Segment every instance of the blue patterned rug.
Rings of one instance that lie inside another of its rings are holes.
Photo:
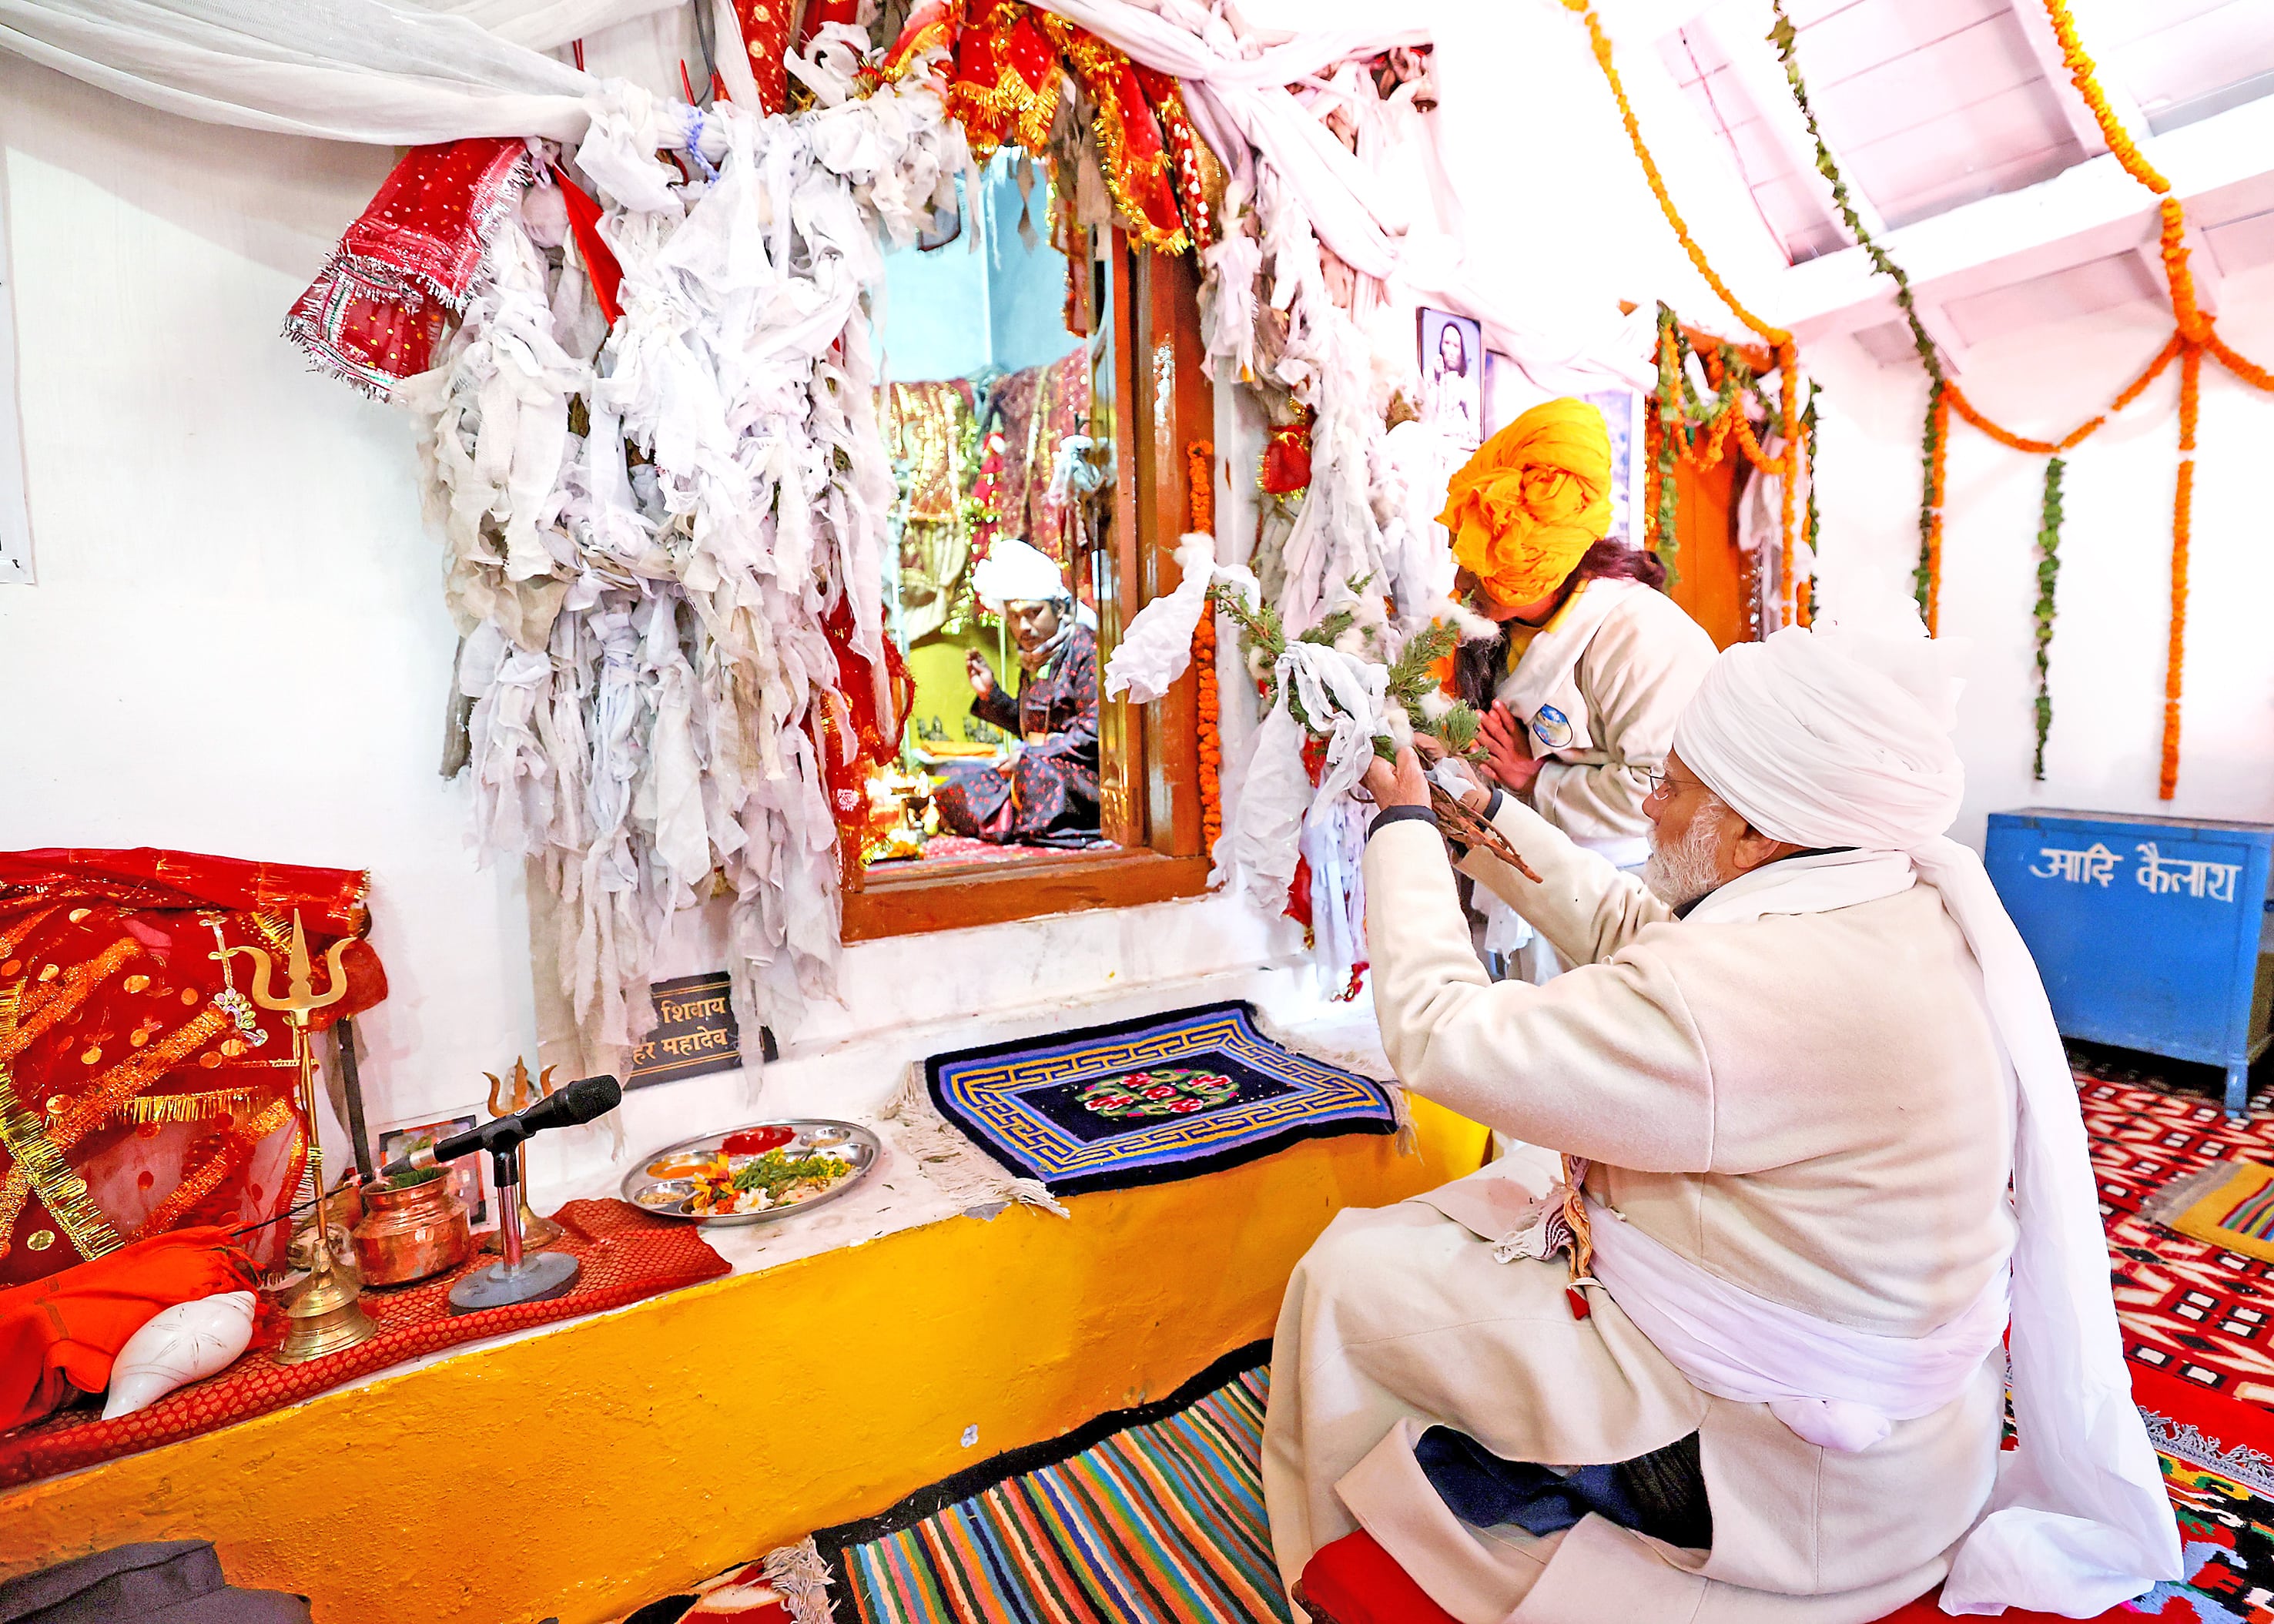
[[[1383,1085],[1284,1049],[1258,1032],[1251,1005],[1231,1003],[935,1056],[926,1063],[930,1095],[941,1112],[1015,1176],[1037,1179],[1058,1195],[1171,1181],[1254,1160],[1302,1139],[1346,1133],[1390,1134],[1397,1128],[1393,1106]]]

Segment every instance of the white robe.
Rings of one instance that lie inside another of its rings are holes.
[[[1680,923],[1636,881],[1572,845],[1525,808],[1504,803],[1499,825],[1545,879],[1532,887],[1487,858],[1468,864],[1485,884],[1523,887],[1526,910],[1577,969],[1544,987],[1487,982],[1468,944],[1441,840],[1426,823],[1387,826],[1367,849],[1368,936],[1385,1049],[1407,1086],[1518,1139],[1593,1158],[1589,1192],[1676,1253],[1751,1292],[1836,1323],[1893,1336],[1922,1336],[1970,1305],[2011,1250],[2012,1094],[1964,939],[1929,886],[1830,913],[1716,925]],[[1932,1586],[1991,1492],[2001,1424],[2001,1360],[1992,1355],[1966,1394],[1860,1454],[1834,1454],[1801,1440],[1761,1406],[1713,1398],[1683,1379],[1598,1289],[1587,1320],[1570,1319],[1562,1263],[1497,1263],[1478,1229],[1442,1217],[1426,1200],[1338,1217],[1296,1273],[1279,1325],[1263,1470],[1277,1557],[1291,1583],[1314,1549],[1362,1523],[1463,1624],[1539,1620],[1787,1619],[1864,1624]],[[1453,1522],[1411,1463],[1410,1436],[1432,1423],[1457,1427],[1506,1458],[1570,1465],[1630,1459],[1698,1431],[1714,1530],[1711,1552],[1680,1552],[1593,1517],[1547,1541]],[[1462,1182],[1540,1177],[1539,1163],[1518,1160]],[[1473,1215],[1458,1184],[1436,1199]]]

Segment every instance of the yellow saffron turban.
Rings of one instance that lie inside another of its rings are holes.
[[[1596,406],[1567,396],[1533,407],[1486,441],[1449,483],[1447,505],[1438,519],[1451,533],[1453,556],[1503,605],[1532,604],[1555,592],[1589,547],[1605,535],[1610,523],[1611,447],[1604,420]]]

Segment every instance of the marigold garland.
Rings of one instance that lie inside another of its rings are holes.
[[[1196,674],[1196,732],[1203,854],[1212,853],[1222,828],[1221,770],[1223,755],[1216,655],[1216,639],[1213,603],[1201,613],[1193,635],[1192,667]],[[1187,443],[1187,533],[1214,535],[1213,444],[1199,440]]]
[[[2202,346],[2189,344],[2182,355],[2179,429],[2179,461],[2175,487],[2165,719],[2159,776],[2159,798],[2169,801],[2175,795],[2180,744],[2186,609],[2187,601],[2192,493]]]
[[[1923,469],[1919,560],[1914,573],[1915,595],[1930,636],[1938,635],[1942,517],[1950,389],[1946,380],[1938,378],[1931,384],[1922,449]]]
[[[2146,161],[2110,106],[2097,81],[2095,61],[2083,49],[2075,25],[2064,0],[2044,0],[2048,16],[2062,49],[2063,64],[2069,71],[2072,82],[2093,115],[2109,147],[2128,174],[2158,195],[2170,193],[2170,182]]]
[[[1895,282],[1899,304],[1931,386],[1922,449],[1921,555],[1915,575],[1916,592],[1931,633],[1938,629],[1942,502],[1948,414],[1952,411],[1992,440],[2019,452],[2048,455],[2046,520],[2041,522],[2037,775],[2040,779],[2052,703],[2045,685],[2053,608],[2052,583],[2058,565],[2047,545],[2058,545],[2059,455],[2075,447],[2130,404],[2177,358],[2181,362],[2180,461],[2175,488],[2171,611],[2159,795],[2169,800],[2176,793],[2195,447],[2202,357],[2206,350],[2235,377],[2261,391],[2274,393],[2274,373],[2238,354],[2218,335],[2214,320],[2202,311],[2190,270],[2184,209],[2166,177],[2148,161],[2111,109],[2065,0],[2043,0],[2072,83],[2092,113],[2112,154],[2129,176],[2158,196],[2158,242],[2174,318],[2173,336],[2145,369],[2105,410],[2056,441],[2020,435],[1988,418],[1946,374],[1939,354],[1916,312],[1908,276],[1864,228],[1817,124],[1796,58],[1796,34],[1779,0],[1771,0],[1775,23],[1770,34],[1816,148],[1816,166],[1830,185],[1842,220],[1876,269]]]
[[[1585,19],[1592,51],[1616,104],[1625,132],[1660,208],[1692,264],[1725,305],[1770,346],[1781,374],[1781,423],[1790,426],[1798,419],[1797,347],[1790,332],[1766,323],[1743,304],[1715,270],[1677,210],[1645,141],[1615,66],[1612,47],[1590,0],[1562,0],[1566,9]],[[1802,452],[1798,433],[1786,432],[1781,450],[1767,467],[1783,480],[1781,583],[1784,620],[1795,621],[1798,593],[1794,575],[1796,549],[1796,489]],[[1671,526],[1660,523],[1660,539],[1671,533]],[[1741,425],[1736,430],[1742,444],[1745,433]]]
[[[2049,655],[2052,635],[2059,565],[2059,541],[2063,515],[2061,492],[2065,463],[2058,455],[2049,459],[2045,469],[2038,537],[2037,598],[2033,612],[2036,628],[2035,661],[2037,676],[2037,692],[2035,703],[2036,741],[2032,778],[2041,783],[2044,778],[2044,757],[2053,711],[2049,690]]]

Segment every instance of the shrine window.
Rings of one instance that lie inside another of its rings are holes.
[[[870,829],[864,853],[847,854],[844,935],[853,940],[1164,899],[1205,889],[1193,675],[1149,705],[1106,700],[1102,675],[1121,629],[1155,593],[1175,585],[1174,544],[1186,523],[1186,447],[1212,434],[1212,403],[1199,335],[1196,273],[1189,259],[1135,251],[1118,229],[1061,225],[1043,162],[1008,147],[958,186],[917,244],[886,251],[885,295],[876,313],[877,424],[896,477],[886,545],[886,630],[906,659],[915,691],[900,758],[870,782]]]

